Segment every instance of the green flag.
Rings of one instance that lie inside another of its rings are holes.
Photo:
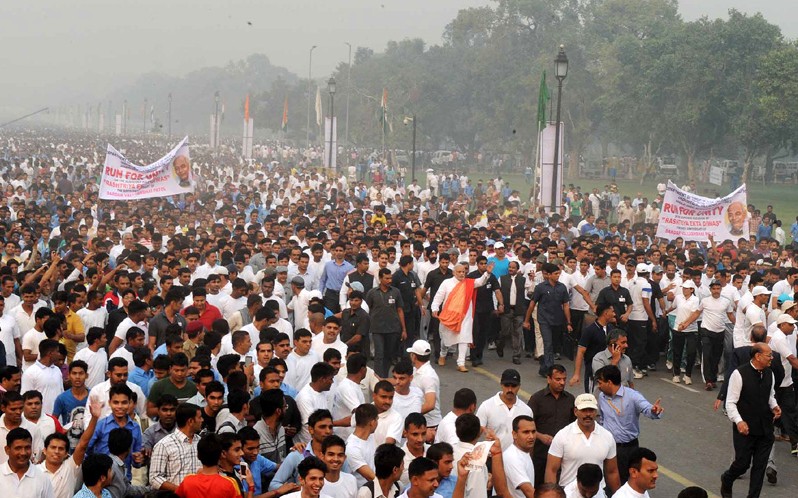
[[[537,119],[539,128],[542,129],[546,126],[546,106],[550,98],[549,91],[546,82],[546,72],[544,71],[541,78],[540,88],[539,92],[538,109]]]

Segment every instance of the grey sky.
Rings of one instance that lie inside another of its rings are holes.
[[[283,66],[303,76],[307,74],[309,47],[319,45],[314,54],[313,75],[322,78],[347,57],[346,42],[380,51],[388,40],[419,37],[431,44],[439,43],[444,26],[463,8],[492,3],[485,0],[77,0],[0,1],[0,45],[2,49],[3,76],[0,80],[0,114],[19,114],[37,106],[67,102],[82,103],[100,99],[103,95],[129,78],[153,71],[179,75],[204,66],[221,65],[256,52],[265,53],[274,64]],[[744,0],[682,0],[682,12],[687,20],[701,15],[722,16],[732,7],[747,12],[762,11],[767,19],[780,24],[787,36],[798,37],[798,3],[793,0],[770,0],[763,2]]]

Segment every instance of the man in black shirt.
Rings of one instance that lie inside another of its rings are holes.
[[[499,315],[504,312],[503,300],[498,279],[492,273],[486,284],[476,289],[476,298],[473,327],[474,349],[471,350],[471,356],[472,366],[476,367],[482,365],[483,353],[488,337],[493,336],[493,332],[498,325]],[[488,259],[484,256],[478,256],[477,261],[477,270],[470,272],[466,278],[478,279],[487,271]],[[494,294],[498,303],[498,310],[494,306]]]
[[[428,273],[424,284],[423,291],[424,295],[429,290],[429,301],[428,310],[430,310],[430,319],[428,331],[428,337],[429,341],[432,345],[434,356],[439,359],[440,364],[440,349],[439,320],[431,316],[431,305],[438,290],[443,281],[452,277],[453,273],[450,267],[450,255],[444,252],[439,255],[438,260],[439,266]]]
[[[620,285],[622,276],[621,271],[617,269],[613,269],[610,274],[611,280],[610,286],[601,290],[596,301],[595,305],[609,305],[614,308],[616,316],[616,325],[625,330],[629,315],[632,310],[632,300],[631,295],[628,290]]]
[[[607,339],[611,326],[615,321],[615,311],[613,307],[607,304],[602,304],[597,306],[596,311],[597,316],[596,321],[587,327],[582,333],[580,339],[575,361],[575,370],[573,375],[569,382],[569,386],[574,386],[579,382],[583,363],[585,372],[584,381],[584,388],[586,393],[592,392],[590,388],[593,378],[592,362],[595,355],[603,350],[607,347]]]
[[[662,290],[660,284],[665,270],[659,265],[655,265],[652,269],[649,280],[652,291],[650,301],[658,305],[652,305],[655,315],[658,306],[661,315],[657,317],[657,329],[653,331],[653,327],[648,327],[648,336],[646,346],[644,363],[648,366],[648,370],[656,371],[656,364],[659,357],[659,352],[662,342],[659,338],[663,335],[657,331],[666,331],[667,318],[663,313],[666,307]]]
[[[407,333],[407,337],[402,344],[402,350],[406,349],[406,346],[412,344],[419,336],[420,313],[425,312],[423,309],[421,295],[422,285],[417,275],[413,270],[413,257],[409,255],[405,255],[400,258],[399,263],[400,268],[392,275],[392,286],[399,290],[402,296],[404,316]]]
[[[561,271],[560,267],[553,263],[544,263],[543,270],[544,281],[535,287],[530,304],[525,316],[524,327],[529,327],[531,317],[536,307],[539,307],[538,315],[538,322],[544,345],[544,352],[540,366],[539,374],[544,377],[548,370],[554,363],[555,352],[559,353],[558,349],[562,348],[563,333],[573,333],[571,321],[569,301],[570,297],[567,289],[563,283],[559,282]]]
[[[368,358],[370,347],[369,329],[370,327],[370,315],[362,308],[362,304],[364,297],[364,293],[358,290],[353,290],[349,296],[349,303],[350,307],[344,310],[340,313],[341,327],[339,338],[347,345],[349,351],[358,350]]]

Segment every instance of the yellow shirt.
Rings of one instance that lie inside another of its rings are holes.
[[[68,307],[65,317],[66,321],[66,331],[71,335],[85,334],[83,323],[79,316]],[[59,341],[66,346],[67,352],[67,363],[71,362],[76,352],[77,343],[65,337]]]

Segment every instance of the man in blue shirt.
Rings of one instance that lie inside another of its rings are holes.
[[[499,241],[494,244],[495,255],[489,258],[488,259],[488,263],[494,263],[493,275],[498,279],[509,273],[509,265],[510,259],[506,257],[507,250],[503,242]]]
[[[133,361],[135,366],[129,376],[128,381],[138,385],[142,390],[146,397],[149,395],[150,383],[154,376],[152,369],[153,360],[150,349],[146,347],[140,347],[133,350]]]
[[[111,492],[107,489],[111,484],[113,479],[112,468],[112,459],[106,454],[95,454],[86,458],[82,467],[83,486],[74,496],[74,498],[95,498],[99,495],[103,498],[112,498]]]
[[[437,463],[440,478],[438,487],[435,492],[445,498],[451,498],[457,481],[457,473],[453,471],[454,464],[453,449],[449,443],[443,442],[432,444],[427,450],[426,457]]]
[[[599,412],[599,423],[612,434],[616,442],[618,465],[621,483],[625,483],[629,478],[628,469],[629,456],[635,448],[639,447],[638,437],[640,433],[639,418],[640,414],[655,420],[659,419],[663,411],[659,398],[653,405],[644,398],[642,394],[635,390],[621,385],[621,371],[616,365],[608,365],[601,368],[595,373],[597,385],[600,392],[598,398]]]
[[[133,402],[133,391],[125,384],[112,385],[109,391],[109,403],[112,413],[98,422],[93,436],[89,444],[89,454],[109,454],[108,439],[110,432],[117,428],[124,428],[130,431],[133,438],[130,455],[125,459],[127,477],[131,480],[131,464],[139,465],[143,462],[142,447],[142,435],[140,427],[129,415],[131,406]]]
[[[262,485],[273,477],[278,467],[274,462],[259,454],[260,437],[257,431],[251,427],[244,427],[237,433],[242,442],[242,459],[249,467],[255,486],[254,494],[263,498],[275,498],[299,490],[300,486],[294,482],[286,482],[274,491],[264,491]]]
[[[333,261],[329,261],[325,264],[319,284],[319,288],[322,292],[324,300],[324,306],[335,313],[341,312],[339,301],[339,294],[345,278],[350,272],[354,270],[354,266],[344,259],[345,253],[345,244],[338,242],[333,245],[332,252]]]
[[[78,413],[82,414],[84,411],[73,412],[78,407],[86,407],[89,392],[85,385],[87,377],[88,366],[87,363],[81,360],[74,360],[69,366],[69,377],[71,384],[71,389],[63,392],[57,397],[55,401],[52,415],[58,418],[61,424],[65,425],[73,422],[74,415]]]

